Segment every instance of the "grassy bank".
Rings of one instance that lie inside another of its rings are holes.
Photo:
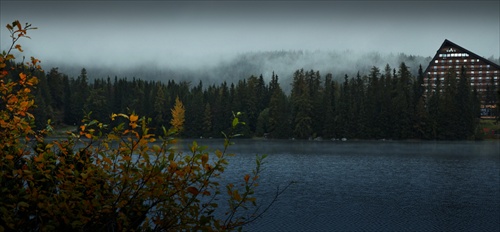
[[[500,139],[500,123],[495,120],[497,119],[493,118],[482,118],[480,121],[480,127],[482,128],[482,132],[484,136],[484,139]]]

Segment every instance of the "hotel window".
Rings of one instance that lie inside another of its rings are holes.
[[[478,62],[479,62],[479,59],[475,60]]]
[[[482,80],[482,77],[478,77],[478,80]]]
[[[479,74],[482,74],[482,71],[479,71]]]
[[[452,63],[454,61],[450,59],[449,62],[450,63]]]
[[[444,72],[441,72],[441,75],[444,75]]]
[[[471,62],[475,62],[475,60],[473,59],[471,59]]]
[[[474,84],[476,83],[471,83],[472,86],[476,85]]]
[[[471,80],[475,80],[475,77],[471,77]]]
[[[441,69],[444,69],[445,67],[446,66],[441,66]]]
[[[494,80],[497,80],[499,78],[496,76],[495,75]]]
[[[433,69],[437,69],[437,66],[433,66]]]
[[[458,63],[459,61],[457,58],[456,62]]]
[[[490,67],[490,65],[487,65],[488,70]]]
[[[486,71],[487,74],[490,74],[490,71]]]
[[[435,59],[435,63],[438,63],[440,61],[436,60]]]
[[[434,75],[437,75],[437,72],[433,72]]]
[[[471,74],[474,74],[474,71],[471,71]]]
[[[480,68],[484,67],[483,66],[482,63],[479,67]]]
[[[456,69],[459,69],[461,67],[459,66],[455,66]]]
[[[464,59],[464,63],[467,62],[467,59]]]
[[[497,71],[496,69],[494,72],[495,74],[499,72]]]

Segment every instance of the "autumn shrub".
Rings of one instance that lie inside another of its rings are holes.
[[[26,38],[28,30],[35,29],[29,24],[21,25],[19,20],[7,25],[12,41],[10,49],[0,54],[0,231],[104,231],[215,231],[239,229],[258,218],[262,213],[253,194],[259,177],[264,156],[257,156],[255,169],[241,178],[241,183],[221,186],[220,177],[227,166],[228,148],[235,133],[225,135],[223,149],[210,153],[206,147],[193,142],[189,152],[184,153],[174,148],[175,137],[182,129],[184,118],[184,108],[181,101],[177,100],[172,112],[171,128],[160,128],[161,134],[150,133],[151,118],[141,117],[133,112],[114,114],[110,116],[117,126],[112,127],[92,119],[90,114],[83,119],[78,131],[69,133],[66,139],[48,139],[52,128],[49,120],[46,128],[34,128],[35,118],[30,112],[36,105],[31,94],[37,83],[37,78],[30,74],[40,68],[38,59],[31,58],[30,62],[15,64],[12,49],[23,52],[17,41],[21,38]],[[228,200],[228,210],[220,209],[218,201],[223,194]],[[232,122],[232,129],[241,124],[236,113]],[[225,213],[215,214],[216,210],[224,210]]]

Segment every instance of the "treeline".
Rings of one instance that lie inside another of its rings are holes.
[[[90,83],[85,68],[77,78],[70,77],[54,68],[46,73],[34,73],[39,79],[38,89],[34,91],[37,108],[33,112],[37,120],[37,128],[44,128],[48,118],[57,124],[79,125],[83,116],[91,112],[91,117],[105,123],[113,124],[110,118],[111,113],[132,112],[152,118],[152,128],[159,128],[170,123],[171,110],[177,96],[184,103],[186,111],[186,120],[182,137],[223,137],[221,132],[231,127],[232,112],[244,112],[240,119],[247,123],[240,129],[246,137],[265,136],[269,138],[289,138],[306,139],[310,138],[407,139],[472,139],[478,131],[480,104],[476,91],[471,87],[463,67],[459,79],[452,68],[444,77],[444,82],[439,79],[434,94],[426,98],[421,66],[418,71],[418,75],[414,77],[403,61],[396,70],[387,64],[383,70],[373,66],[367,75],[345,76],[343,81],[335,81],[332,74],[321,75],[318,71],[301,69],[294,72],[290,95],[286,94],[279,82],[278,75],[273,73],[270,81],[266,83],[263,76],[251,76],[234,83],[213,84],[206,86],[200,81],[194,84],[187,81],[150,81],[134,78],[130,79],[117,77],[101,79],[96,78]]]

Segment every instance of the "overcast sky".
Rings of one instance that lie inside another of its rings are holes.
[[[491,56],[500,57],[500,1],[268,1],[37,1],[9,1],[1,0],[1,50],[7,50],[10,41],[4,25],[17,19],[31,23],[40,29],[30,32],[32,39],[20,41],[25,49],[24,55],[33,56],[51,63],[74,62],[82,66],[97,63],[115,66],[147,62],[184,66],[200,64],[209,64],[221,58],[229,58],[235,54],[253,51],[300,50],[346,51],[344,50],[433,56],[445,38],[487,58]]]

